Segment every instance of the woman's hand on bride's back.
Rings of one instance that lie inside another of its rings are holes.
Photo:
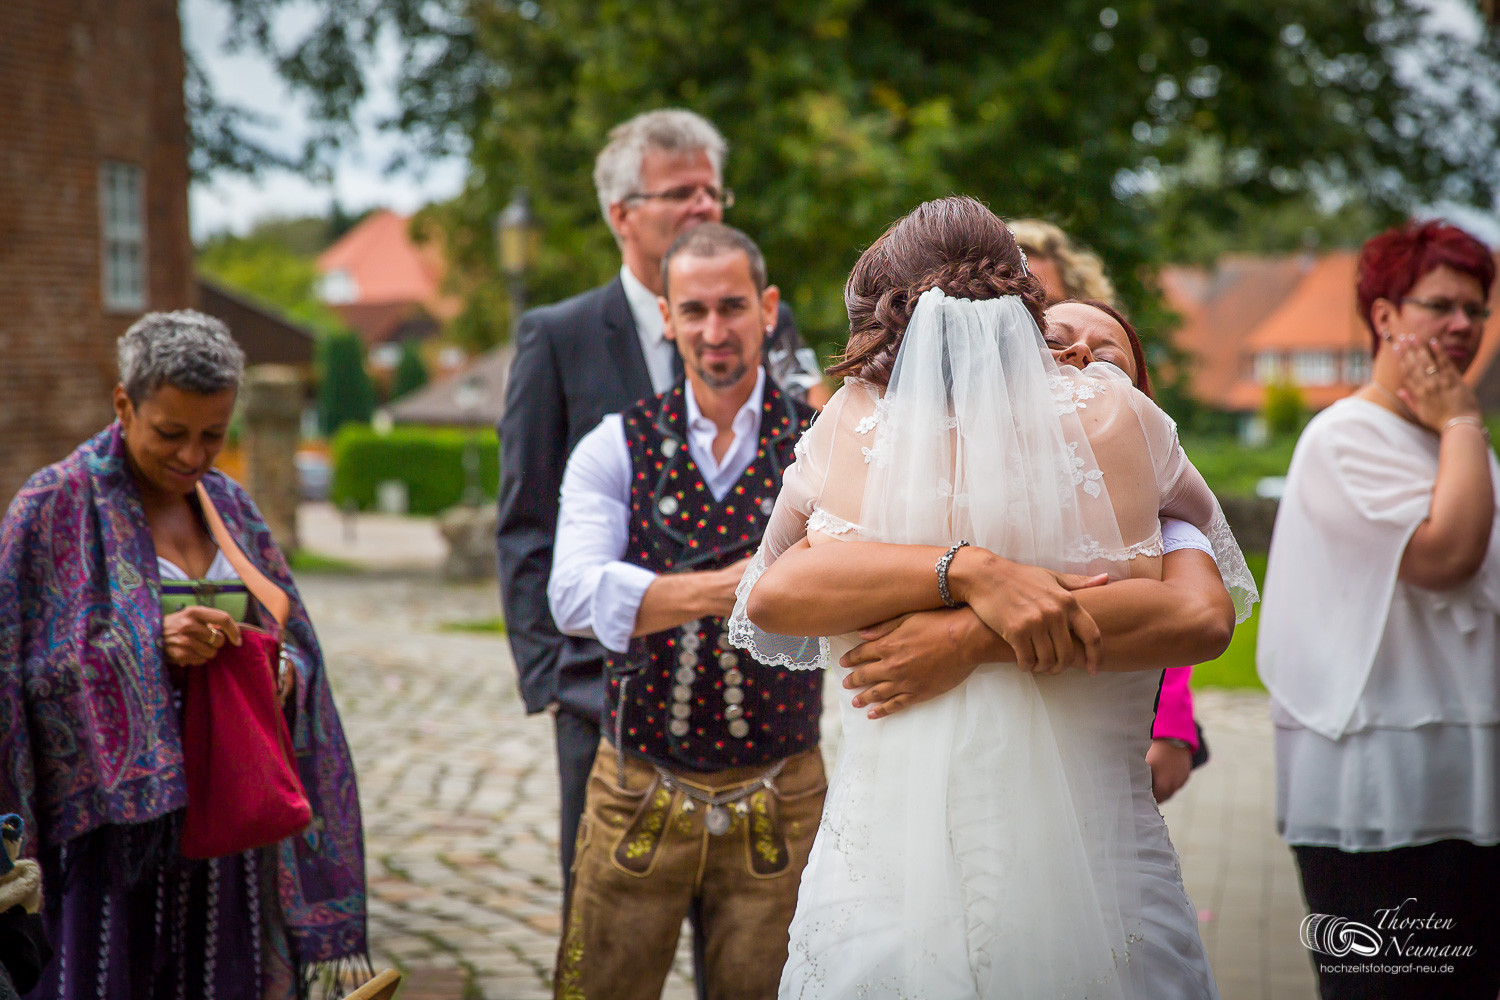
[[[1079,666],[1096,673],[1100,664],[1102,637],[1099,627],[1071,592],[1107,583],[1106,575],[1087,576],[1061,573],[1004,559],[982,548],[970,547],[958,551],[949,568],[950,589],[955,600],[971,607],[981,620],[1015,650],[1017,666],[1025,671],[1051,674]]]

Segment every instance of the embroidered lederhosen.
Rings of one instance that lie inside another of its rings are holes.
[[[822,681],[820,671],[786,671],[763,665],[727,643],[722,619],[706,618],[633,640],[626,654],[607,657],[607,731],[621,750],[666,766],[702,772],[773,763],[818,744]],[[715,500],[686,446],[686,403],[683,385],[622,413],[632,469],[629,539],[624,560],[658,573],[719,569],[751,554],[757,549],[796,441],[814,414],[810,408],[785,396],[766,381],[756,455],[722,500]]]

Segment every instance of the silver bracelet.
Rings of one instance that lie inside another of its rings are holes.
[[[951,596],[948,577],[951,562],[960,549],[969,545],[968,541],[962,540],[951,546],[937,562],[935,568],[937,574],[939,595],[945,605],[951,608],[958,606]]]
[[[1487,439],[1489,438],[1489,432],[1487,427],[1479,417],[1464,415],[1451,418],[1441,427],[1440,434],[1444,433],[1453,426],[1463,424],[1470,424],[1476,426]]]

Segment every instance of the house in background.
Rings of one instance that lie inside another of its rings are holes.
[[[1214,269],[1168,268],[1159,277],[1167,301],[1185,320],[1172,339],[1185,356],[1190,395],[1204,406],[1234,415],[1242,438],[1253,443],[1265,437],[1261,415],[1268,386],[1284,384],[1296,385],[1307,408],[1317,411],[1355,391],[1370,375],[1370,335],[1357,311],[1355,292],[1357,253],[1338,251],[1316,258],[1306,255],[1278,258],[1224,257]],[[1500,281],[1496,284],[1480,351],[1467,375],[1486,411],[1500,409]]]
[[[393,423],[453,427],[495,427],[503,414],[509,373],[515,354],[514,344],[505,344],[486,352],[462,370],[444,375],[393,402],[385,409]]]
[[[398,362],[403,340],[431,340],[463,307],[458,298],[442,291],[447,266],[437,246],[416,244],[410,236],[410,218],[385,209],[374,211],[318,256],[316,264],[321,275],[319,295],[362,338],[375,371],[392,371]]]
[[[0,65],[0,131],[5,149],[0,161],[0,358],[0,500],[7,502],[31,472],[62,457],[113,419],[109,392],[116,381],[115,340],[145,311],[189,307],[195,302],[188,210],[188,162],[183,58],[177,0],[114,0],[106,4],[59,0],[6,0],[0,4],[0,39],[6,39]]]

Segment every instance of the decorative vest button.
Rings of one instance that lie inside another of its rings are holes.
[[[679,507],[678,501],[673,497],[668,496],[660,500],[658,504],[658,508],[661,513],[666,516],[670,516],[674,514],[678,511]]]
[[[736,667],[739,661],[737,655],[732,652],[722,652],[719,656],[718,660],[720,667],[727,670]]]
[[[690,729],[689,723],[683,719],[674,719],[669,725],[669,730],[672,735],[676,737],[685,737],[688,733]]]
[[[677,440],[672,438],[665,438],[662,443],[661,450],[663,456],[670,458],[674,456],[678,450],[679,444]]]
[[[688,632],[681,637],[680,644],[684,649],[695,654],[701,646],[702,641],[696,632]]]
[[[700,620],[693,620],[682,624],[681,629],[684,634],[683,640],[686,645],[690,640],[693,644],[690,648],[697,648],[699,643],[699,637],[696,633],[700,632],[702,628],[702,624]]]
[[[760,508],[762,513],[767,515],[771,514],[774,508],[774,500],[770,498],[765,498],[760,501]]]
[[[726,685],[737,687],[743,684],[744,678],[743,674],[736,668],[732,668],[724,672],[723,679]]]
[[[675,673],[674,677],[678,684],[686,685],[690,685],[696,680],[697,676],[696,671],[690,666],[685,665],[679,668]]]
[[[727,687],[723,693],[723,699],[726,704],[731,705],[739,705],[744,699],[743,691],[737,687]]]
[[[678,662],[681,667],[692,667],[697,664],[698,658],[695,652],[689,650],[685,650],[678,654]]]
[[[692,691],[691,686],[680,684],[673,687],[673,696],[675,701],[687,703],[692,697]]]
[[[689,705],[682,703],[677,703],[672,706],[671,712],[675,719],[684,720],[688,718],[691,714],[691,709]]]
[[[729,723],[728,728],[730,735],[737,739],[743,739],[749,734],[749,724],[743,719],[736,719]]]
[[[731,721],[742,718],[744,714],[744,710],[742,706],[738,704],[727,704],[724,709],[724,715],[725,719]]]

